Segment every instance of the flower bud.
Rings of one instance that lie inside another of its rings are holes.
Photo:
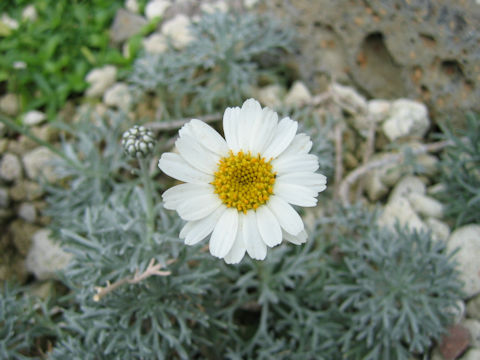
[[[122,145],[126,154],[132,157],[143,158],[150,154],[154,147],[155,143],[154,136],[152,131],[142,126],[135,125],[124,133],[122,137]]]

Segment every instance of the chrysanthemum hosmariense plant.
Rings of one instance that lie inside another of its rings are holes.
[[[175,210],[186,223],[179,234],[187,245],[195,245],[210,235],[209,247],[211,255],[223,259],[228,263],[240,263],[246,252],[252,259],[263,260],[267,254],[267,248],[279,245],[283,239],[295,244],[303,244],[307,238],[302,219],[290,204],[308,207],[317,205],[316,195],[326,189],[326,176],[316,172],[319,166],[317,157],[309,152],[313,144],[306,134],[297,134],[298,123],[286,117],[279,121],[277,113],[268,108],[263,108],[255,99],[248,99],[241,107],[227,108],[223,117],[224,139],[210,126],[199,120],[193,119],[182,127],[175,145],[179,153],[164,153],[159,162],[160,169],[170,176],[184,182],[165,191],[163,197],[165,208]]]

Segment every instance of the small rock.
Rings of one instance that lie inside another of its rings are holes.
[[[162,32],[166,37],[171,39],[173,46],[178,49],[182,49],[186,47],[190,42],[194,40],[189,28],[190,26],[190,20],[186,15],[180,14],[175,17],[165,22],[162,27]]]
[[[480,252],[480,225],[473,224],[471,225],[467,225],[457,229],[452,233],[447,243],[447,248],[449,252],[454,252],[458,247],[458,251],[455,253],[454,257],[457,262],[457,268],[460,273],[460,279],[463,283],[463,290],[467,299],[480,293],[480,263],[478,255]]]
[[[0,178],[1,178],[7,181],[15,181],[21,178],[22,174],[22,166],[19,159],[16,155],[10,153],[6,153],[1,159],[0,168]]]
[[[23,123],[26,125],[31,126],[38,125],[45,121],[46,117],[46,115],[42,112],[35,110],[34,110],[27,112],[23,117]]]
[[[7,94],[0,98],[0,111],[10,116],[15,116],[18,114],[19,108],[19,103],[18,96],[14,94],[10,93]]]
[[[126,0],[125,3],[125,8],[129,11],[133,13],[138,13],[139,11],[139,5],[137,0]]]
[[[369,200],[373,202],[377,201],[383,197],[388,193],[389,189],[385,184],[381,181],[379,173],[377,171],[373,171],[371,175],[368,176],[365,180],[365,189]]]
[[[458,360],[479,360],[480,358],[480,349],[478,348],[471,348]]]
[[[7,189],[2,187],[0,187],[0,208],[8,208],[10,201]]]
[[[22,20],[26,20],[31,22],[36,21],[38,16],[37,13],[36,9],[34,5],[29,5],[25,7],[22,12]]]
[[[442,218],[444,211],[444,205],[437,200],[425,195],[416,193],[411,193],[407,197],[414,210],[419,214],[425,217]]]
[[[123,9],[119,9],[116,14],[110,32],[110,36],[113,43],[118,44],[123,42],[140,32],[143,27],[148,24],[147,20],[141,16],[125,10]]]
[[[285,94],[285,90],[282,86],[275,84],[269,85],[261,88],[256,91],[256,97],[263,105],[273,109],[282,105],[282,100]]]
[[[32,245],[26,259],[26,266],[27,270],[35,275],[37,279],[41,280],[54,279],[55,277],[55,273],[65,268],[71,258],[71,254],[64,252],[59,245],[50,238],[50,230],[42,229],[35,233],[32,238]]]
[[[426,190],[426,186],[423,181],[419,178],[415,176],[405,176],[397,183],[391,193],[389,198],[389,202],[392,202],[396,198],[407,198],[409,194],[414,193],[421,194],[425,194]]]
[[[97,68],[90,71],[86,76],[86,80],[90,85],[85,94],[89,97],[97,97],[102,96],[107,89],[114,84],[116,77],[117,70],[114,66],[108,65],[101,68]]]
[[[41,175],[45,176],[45,177],[49,182],[53,182],[58,179],[58,176],[51,165],[52,160],[56,157],[51,151],[46,148],[42,147],[38,147],[33,150],[27,153],[23,157],[23,163],[28,177],[33,180],[37,179]]]
[[[472,318],[480,321],[480,295],[478,295],[471,299],[467,302],[467,306],[466,308],[468,318]]]
[[[216,1],[218,2],[208,3],[202,3],[200,7],[200,10],[205,13],[210,14],[217,12],[226,13],[228,10],[228,5],[226,1]]]
[[[166,10],[171,4],[171,2],[167,0],[152,0],[150,1],[149,1],[145,8],[145,15],[148,19],[152,19],[156,17],[160,17],[163,16]]]
[[[353,88],[348,86],[344,86],[336,83],[330,84],[330,91],[335,100],[346,110],[355,115],[358,114],[367,114],[368,108],[367,102],[365,98],[361,95]]]
[[[426,225],[419,217],[413,209],[407,199],[400,197],[396,197],[396,198],[388,202],[378,220],[379,225],[394,229],[397,222],[401,226],[406,227],[411,230],[413,229],[427,231],[428,229]]]
[[[456,359],[459,355],[465,351],[469,345],[469,333],[467,329],[461,325],[457,324],[450,328],[447,334],[443,337],[439,347],[440,351],[443,356],[445,360],[452,360]]]
[[[452,315],[453,325],[458,324],[465,318],[465,312],[466,308],[465,303],[461,300],[456,301],[456,306],[451,306],[445,309],[445,313],[446,312]]]
[[[36,210],[34,205],[30,203],[22,203],[19,207],[17,212],[19,217],[29,223],[34,223],[36,219]]]
[[[383,125],[383,131],[390,141],[405,137],[413,137],[422,138],[425,134],[429,127],[430,123],[426,106],[422,103],[407,99],[400,99],[393,102],[390,115]]]
[[[371,119],[377,123],[379,123],[386,119],[390,112],[391,106],[391,105],[390,101],[378,99],[374,99],[367,102],[367,108],[368,114]]]
[[[128,86],[124,83],[115,83],[112,87],[107,90],[104,95],[103,100],[104,103],[109,106],[113,106],[126,111],[130,108],[132,101],[132,97],[129,90]]]
[[[38,183],[31,181],[22,180],[17,183],[12,187],[9,188],[9,194],[12,200],[17,202],[24,201],[32,201],[40,198],[44,194],[44,190]]]
[[[30,248],[32,235],[38,230],[38,227],[28,223],[22,220],[17,219],[10,224],[9,231],[12,241],[19,253],[25,256],[28,252]]]
[[[244,0],[244,4],[247,9],[250,9],[254,7],[259,1],[260,0]]]
[[[295,81],[295,82],[290,89],[284,99],[285,104],[295,106],[301,106],[312,101],[312,96],[310,92],[304,83],[300,81]]]
[[[447,188],[445,183],[438,183],[428,187],[427,192],[428,195],[437,195],[445,192]]]
[[[149,53],[156,54],[163,53],[168,47],[167,41],[164,35],[158,33],[154,33],[147,37],[148,38],[143,39],[143,44],[145,51]]]
[[[438,158],[432,155],[428,154],[423,154],[416,157],[416,162],[422,169],[422,174],[423,174],[429,177],[433,177],[438,173],[439,165],[438,167],[439,162]]]
[[[432,238],[435,240],[446,242],[448,239],[450,235],[450,227],[445,223],[435,218],[431,217],[428,217],[425,222],[432,234]]]
[[[465,319],[462,323],[463,326],[469,331],[470,335],[470,344],[475,347],[480,348],[480,321],[473,319]]]

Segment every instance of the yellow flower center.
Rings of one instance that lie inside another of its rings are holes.
[[[214,175],[214,180],[212,184],[215,188],[215,192],[227,207],[233,207],[245,213],[251,209],[256,209],[267,202],[270,196],[273,192],[273,185],[275,181],[276,174],[272,170],[271,160],[267,161],[258,154],[257,156],[252,156],[249,151],[246,155],[242,150],[236,154],[230,151],[229,156],[221,158],[218,164],[218,168]]]

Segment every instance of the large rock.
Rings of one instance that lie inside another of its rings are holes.
[[[466,295],[466,299],[472,297],[480,293],[480,263],[479,259],[480,249],[480,225],[472,224],[474,225],[467,225],[457,229],[451,235],[447,245],[448,252],[452,252],[458,249],[458,252],[455,253],[454,257],[458,264],[457,267],[460,273],[460,279],[463,283],[463,290]]]
[[[414,210],[420,215],[425,217],[442,218],[444,211],[444,205],[437,200],[430,197],[426,195],[416,193],[408,194],[408,199]]]
[[[263,2],[266,13],[274,13],[280,18],[284,17],[296,26],[301,50],[297,59],[298,68],[302,78],[308,81],[307,85],[313,92],[324,91],[330,79],[352,84],[371,98],[393,99],[407,96],[426,103],[434,115],[447,116],[454,121],[465,120],[465,111],[473,109],[480,112],[480,87],[478,46],[480,39],[478,28],[480,8],[476,0],[455,1],[447,0],[419,0],[397,1],[371,0],[367,1],[332,0],[298,0],[287,2],[283,0],[272,0]]]
[[[26,264],[27,270],[35,275],[37,279],[42,280],[52,279],[56,277],[56,273],[64,268],[70,260],[71,254],[64,252],[59,245],[50,238],[50,230],[42,229],[35,233],[32,239],[32,245],[26,259]]]
[[[110,37],[114,43],[121,43],[127,40],[138,33],[144,26],[148,24],[148,21],[144,18],[138,15],[123,9],[119,9],[116,14],[112,27],[110,31]]]

